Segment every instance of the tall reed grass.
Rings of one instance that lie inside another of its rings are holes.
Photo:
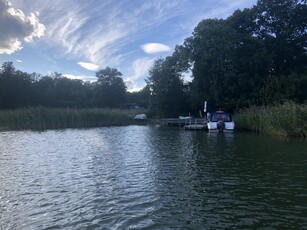
[[[4,110],[0,111],[0,130],[21,130],[25,129],[40,130],[52,129],[71,128],[95,127],[108,126],[116,126],[136,124],[134,117],[137,114],[146,112],[145,111],[135,110],[107,109],[98,109],[100,108],[89,109],[56,108],[37,107],[27,108],[12,110]]]
[[[283,137],[294,137],[307,138],[307,105],[298,105],[292,102],[288,102],[281,105],[274,106],[268,107],[253,107],[239,111],[235,116],[236,127],[243,129],[250,130],[266,134],[267,135]]]

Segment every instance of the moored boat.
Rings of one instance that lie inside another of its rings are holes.
[[[234,122],[232,119],[232,115],[229,113],[222,111],[216,111],[218,112],[210,113],[209,115],[207,124],[209,132],[215,132],[213,131],[220,132],[229,131],[233,131],[235,126]]]

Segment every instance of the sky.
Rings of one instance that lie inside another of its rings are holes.
[[[172,54],[176,45],[182,44],[185,38],[191,36],[194,29],[201,20],[211,18],[226,18],[238,9],[249,8],[256,4],[257,0],[77,0],[0,0],[0,65],[8,61],[12,61],[16,69],[29,73],[36,72],[44,76],[57,72],[69,78],[90,81],[96,80],[95,72],[106,67],[117,68],[123,75],[122,77],[129,91],[136,91],[142,89],[145,85],[145,79],[149,77],[148,70],[157,58],[163,58]]]

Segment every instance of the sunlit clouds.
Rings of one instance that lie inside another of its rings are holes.
[[[25,42],[31,42],[34,37],[41,37],[44,35],[45,27],[44,25],[40,23],[38,18],[36,14],[32,13],[28,16],[22,11],[13,7],[11,3],[5,0],[0,0],[0,32],[1,30],[0,37],[0,54],[11,54],[23,48],[22,43]]]

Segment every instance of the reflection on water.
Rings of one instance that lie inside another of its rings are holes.
[[[246,133],[223,133],[189,132],[174,128],[131,126],[123,127],[37,132],[0,132],[0,229],[145,229],[160,229],[247,228],[300,229],[307,226],[307,150],[307,142],[278,140]]]

